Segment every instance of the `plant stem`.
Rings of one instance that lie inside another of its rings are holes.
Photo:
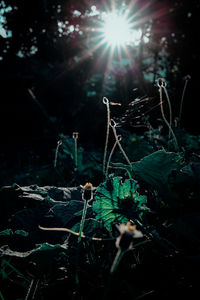
[[[21,277],[26,281],[30,282],[29,281],[18,269],[17,269],[7,261],[6,260],[2,260],[4,261],[2,262],[8,266]]]
[[[1,300],[5,300],[5,298],[4,298],[2,293],[1,292],[0,290],[0,298]]]
[[[167,90],[165,86],[163,86],[164,91],[167,99],[169,110],[169,125],[171,129],[172,127],[172,111],[171,104]],[[169,129],[169,140],[171,136],[171,131]]]
[[[62,142],[60,139],[57,143],[57,145],[55,153],[54,166],[55,169],[57,165],[57,161],[59,148],[62,143]]]
[[[184,98],[186,89],[189,79],[186,79],[184,85],[183,91],[181,99],[180,109],[179,114],[179,127],[181,127],[181,119],[182,115],[183,103]]]
[[[84,206],[81,220],[79,232],[78,243],[80,243],[82,237],[84,224],[85,223],[85,219],[87,211],[88,204],[88,200],[84,200]]]
[[[111,159],[117,144],[117,141],[115,141],[115,142],[112,149],[108,158],[106,170],[105,176],[107,181],[108,174],[108,171]]]
[[[176,137],[172,129],[165,116],[163,105],[162,92],[162,86],[159,86],[160,100],[161,107],[161,111],[162,117],[164,121],[169,129],[169,133],[170,131],[172,135],[174,140],[174,146],[176,151],[179,151],[179,149]]]
[[[60,231],[67,232],[74,235],[79,237],[79,233],[71,230],[72,229],[64,228],[57,228],[55,227],[51,228],[43,227],[39,225],[39,227],[38,225],[39,229],[47,231]],[[93,237],[85,236],[82,231],[81,236],[82,238],[86,238],[96,241],[110,240],[114,240],[116,238],[103,238]]]
[[[110,120],[113,122],[113,126],[110,121],[110,126],[112,127],[115,138],[118,145],[120,149],[120,150],[122,153],[125,159],[131,168],[132,170],[132,166],[130,161],[122,147],[118,138],[117,133],[115,128],[116,126],[116,124],[114,120]]]
[[[109,100],[105,97],[103,97],[103,103],[106,105],[107,109],[107,122],[106,137],[104,150],[103,165],[103,175],[105,175],[106,167],[106,161],[107,151],[108,145],[109,135],[109,131],[110,117],[110,113]]]
[[[33,280],[32,278],[30,285],[28,289],[27,296],[26,294],[25,300],[30,300],[28,299],[33,300],[35,298],[35,294],[38,287],[39,279],[34,278]]]
[[[123,251],[120,249],[118,249],[117,253],[114,259],[110,270],[110,274],[113,274],[116,270],[122,257],[126,251],[127,250]]]
[[[78,153],[77,142],[79,133],[77,132],[73,132],[72,136],[74,140],[74,157],[75,171],[79,170],[78,169]]]
[[[126,251],[127,250],[123,251],[119,248],[115,257],[112,264],[110,271],[109,278],[108,278],[104,293],[103,300],[111,299],[110,298],[110,297],[109,293],[112,286],[113,278],[113,276],[115,272],[116,271],[122,257]]]
[[[78,167],[77,153],[77,139],[75,139],[74,142],[74,153],[75,165],[76,171]]]

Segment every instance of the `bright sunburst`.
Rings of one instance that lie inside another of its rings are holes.
[[[87,40],[90,50],[84,53],[79,59],[79,64],[83,61],[98,50],[101,49],[95,65],[107,64],[107,70],[111,65],[114,57],[121,63],[122,59],[124,58],[131,61],[132,57],[132,47],[137,47],[141,42],[141,38],[145,43],[145,38],[148,39],[142,32],[141,25],[148,21],[149,17],[142,17],[142,11],[148,8],[150,1],[143,9],[138,9],[136,5],[137,1],[130,1],[129,5],[124,2],[120,5],[116,5],[115,0],[111,0],[104,3],[104,6],[98,9],[95,5],[91,6],[91,11],[87,11],[87,17],[95,18],[93,19],[96,20],[86,27],[86,31],[91,32],[91,36],[88,35],[88,40]]]
[[[133,40],[133,37],[131,33],[131,25],[128,21],[125,16],[113,12],[105,15],[104,19],[105,23],[103,29],[104,36],[105,42],[106,42],[112,46],[116,46],[125,45],[129,43]]]

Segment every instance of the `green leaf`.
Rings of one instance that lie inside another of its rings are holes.
[[[157,151],[152,154],[145,157],[139,161],[132,164],[132,170],[134,174],[137,178],[142,180],[146,182],[163,194],[168,190],[168,178],[172,171],[175,170],[179,170],[182,166],[181,160],[181,156],[179,154],[172,152],[167,152],[164,150],[161,150]]]
[[[72,200],[64,204],[58,204],[52,207],[51,209],[51,213],[57,218],[58,218],[62,225],[60,226],[67,226],[67,222],[68,224],[74,217],[75,213],[76,213],[83,209],[83,201]]]
[[[146,136],[142,135],[131,134],[131,133],[125,130],[120,129],[120,133],[121,132],[123,137],[121,143],[130,161],[137,161],[142,158],[154,152],[153,146],[148,141]],[[122,154],[118,155],[117,154],[120,152],[116,152],[116,154],[117,160],[118,162]]]
[[[10,236],[12,234],[12,230],[10,229],[6,229],[2,231],[0,231],[0,236]]]
[[[148,209],[146,206],[147,197],[139,195],[138,191],[139,185],[135,181],[131,179],[127,179],[122,183],[122,177],[114,177],[110,176],[108,180],[100,185],[97,189],[95,197],[96,201],[93,204],[93,211],[97,213],[96,219],[104,222],[105,227],[110,231],[112,223],[116,222],[125,224],[132,217],[142,217],[144,211]]]
[[[14,232],[17,236],[18,235],[26,237],[30,234],[29,233],[23,230],[17,230]]]

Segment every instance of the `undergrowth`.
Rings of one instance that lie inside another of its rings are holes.
[[[148,125],[141,135],[119,127],[120,121],[110,118],[109,100],[104,97],[103,102],[107,107],[107,125],[104,153],[86,152],[78,142],[78,133],[74,132],[72,138],[61,134],[55,151],[54,170],[64,179],[69,178],[68,187],[42,186],[20,186],[16,183],[11,186],[1,187],[1,230],[0,234],[1,278],[0,299],[106,299],[113,297],[120,299],[166,299],[173,296],[178,298],[191,297],[193,291],[198,287],[197,280],[199,272],[200,251],[200,205],[199,201],[200,191],[200,137],[191,135],[181,128],[180,123],[173,122],[171,108],[169,122],[164,111],[163,88],[170,108],[170,104],[164,79],[159,79],[158,83],[159,89],[161,113],[163,120],[162,127],[156,128]],[[183,99],[182,95],[179,118],[182,113]],[[113,144],[109,143],[109,137],[113,134]],[[143,121],[149,123],[146,115]],[[167,133],[162,130],[167,125]]]

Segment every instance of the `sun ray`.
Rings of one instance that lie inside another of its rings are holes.
[[[151,1],[149,1],[144,4],[140,5],[140,2],[136,0],[129,1],[129,4],[125,1],[120,3],[122,5],[116,5],[116,0],[112,0],[108,1],[104,1],[102,6],[98,8],[97,18],[91,19],[90,24],[85,27],[85,31],[89,33],[87,42],[88,48],[85,52],[80,55],[74,64],[73,68],[83,62],[89,57],[94,55],[95,51],[98,51],[98,58],[94,64],[94,67],[98,68],[103,61],[105,66],[107,64],[107,69],[111,67],[112,61],[116,59],[122,65],[122,59],[125,58],[130,61],[132,61],[131,49],[135,46],[136,48],[141,43],[143,36],[142,25],[146,24],[151,26],[149,21],[154,20],[167,14],[167,8],[162,9],[151,7]],[[148,43],[148,36],[145,42],[143,39],[143,42]]]

